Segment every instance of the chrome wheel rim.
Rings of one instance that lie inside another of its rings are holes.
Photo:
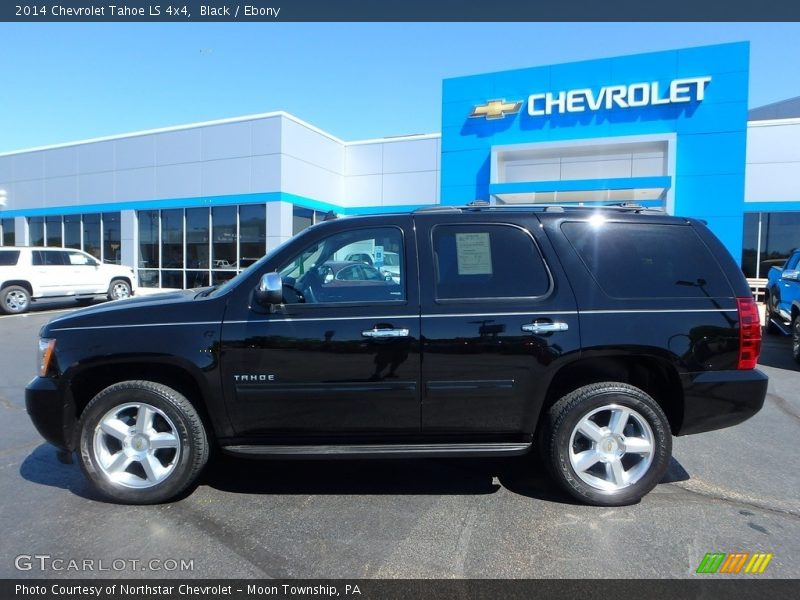
[[[125,283],[117,282],[112,287],[112,292],[111,294],[113,299],[120,299],[129,298],[130,294],[128,287]]]
[[[181,444],[177,429],[169,417],[160,409],[145,403],[126,403],[112,409],[103,416],[96,427],[93,438],[93,449],[98,468],[107,479],[113,483],[124,487],[141,489],[155,486],[167,479],[174,471],[180,458]]]
[[[7,294],[5,298],[5,306],[12,312],[20,312],[26,310],[28,303],[28,298],[26,294],[20,291],[13,290]]]
[[[800,357],[800,317],[797,317],[794,322],[792,341],[793,356],[796,358]]]
[[[598,490],[609,493],[617,492],[635,484],[647,473],[652,463],[655,446],[655,439],[651,428],[644,417],[630,407],[614,404],[609,404],[593,410],[581,418],[571,433],[569,447],[569,459],[573,469],[581,481]]]

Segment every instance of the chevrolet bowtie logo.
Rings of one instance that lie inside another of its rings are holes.
[[[507,102],[504,100],[492,100],[482,105],[475,106],[469,116],[471,118],[485,117],[488,120],[499,119],[505,117],[506,115],[518,113],[522,105],[522,101],[517,101]]]

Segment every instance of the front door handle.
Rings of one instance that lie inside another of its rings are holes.
[[[409,336],[409,329],[405,328],[400,328],[396,329],[392,328],[373,328],[373,329],[362,331],[362,336],[370,338],[384,339],[391,338],[400,338]]]
[[[568,330],[568,324],[563,322],[541,322],[535,321],[535,322],[521,326],[522,331],[523,331],[535,334],[541,334],[546,333],[559,332]]]

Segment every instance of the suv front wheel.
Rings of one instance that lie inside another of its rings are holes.
[[[618,506],[637,502],[656,486],[666,471],[671,454],[671,434],[669,424],[663,411],[653,398],[638,388],[624,383],[608,382],[584,386],[563,397],[549,409],[542,433],[542,448],[549,469],[562,488],[582,502],[603,506]]]
[[[87,406],[80,419],[80,464],[87,477],[107,496],[115,501],[132,504],[147,504],[165,502],[181,494],[193,483],[208,459],[209,445],[202,421],[194,406],[179,392],[162,384],[146,381],[125,381],[111,386],[100,392]]]
[[[131,287],[129,283],[122,279],[115,279],[111,281],[107,295],[109,300],[115,300],[127,298],[131,297]]]

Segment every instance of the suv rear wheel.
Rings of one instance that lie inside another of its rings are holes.
[[[637,502],[654,487],[664,475],[671,455],[671,434],[668,421],[659,405],[642,390],[624,383],[606,382],[581,387],[560,399],[548,412],[542,433],[541,446],[549,469],[562,488],[582,502],[603,506],[618,506]]]
[[[30,294],[26,288],[16,285],[11,285],[0,290],[0,307],[6,314],[20,314],[26,312],[30,306]]]
[[[149,381],[127,381],[112,385],[99,393],[87,406],[80,419],[80,464],[85,474],[105,495],[118,502],[134,504],[147,504],[167,501],[179,495],[193,483],[208,459],[209,447],[206,432],[201,419],[195,408],[182,394],[167,386]]]

